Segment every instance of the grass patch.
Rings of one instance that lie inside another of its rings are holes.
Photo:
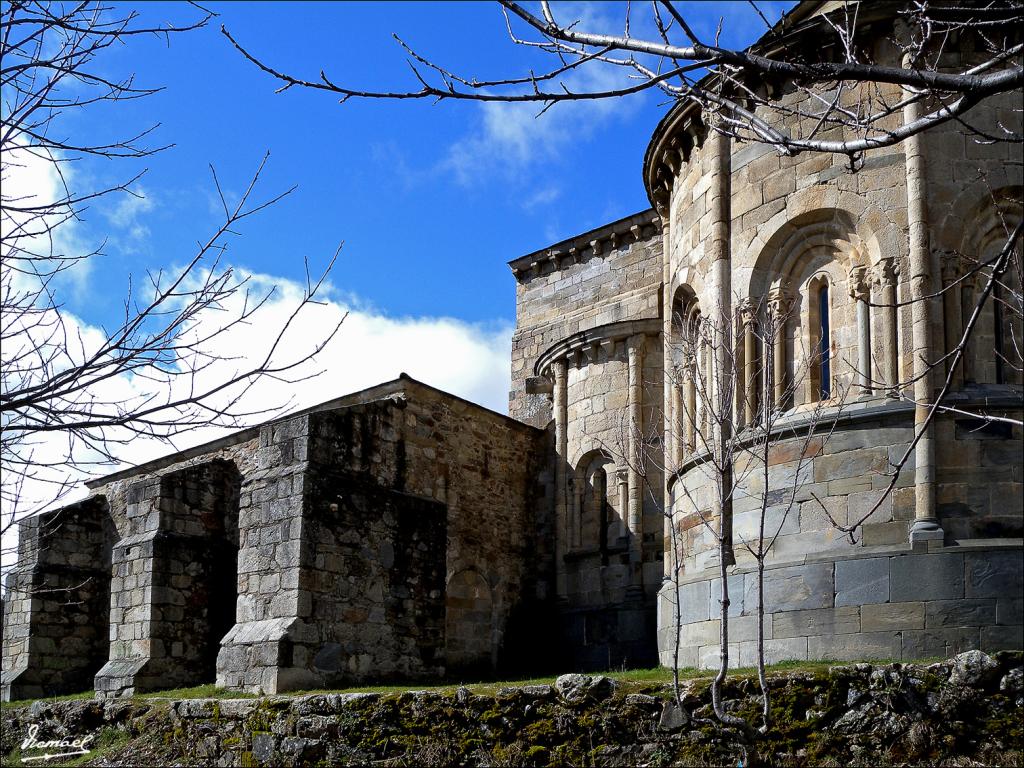
[[[295,696],[335,693],[364,693],[399,694],[413,690],[420,690],[451,694],[459,687],[464,687],[479,695],[494,695],[500,688],[554,683],[558,675],[514,678],[502,680],[474,679],[461,680],[449,679],[431,684],[401,683],[374,685],[356,685],[342,688],[301,690],[288,692],[282,695]],[[220,689],[211,683],[197,686],[159,691],[135,695],[138,700],[171,700],[205,698],[222,699],[256,698],[257,694]],[[672,669],[658,667],[642,669],[624,669],[589,673],[605,675],[622,684],[649,684],[670,685],[673,678]],[[768,674],[799,672],[822,673],[834,666],[855,664],[851,661],[822,660],[818,661],[785,661],[765,666]],[[711,680],[718,670],[682,668],[679,672],[680,680]],[[95,696],[93,690],[79,693],[44,699],[53,702],[91,699]],[[729,670],[729,677],[756,677],[756,667],[734,667]],[[4,710],[32,705],[33,699],[0,704]],[[937,657],[913,662],[917,664],[926,664],[945,659]],[[894,662],[890,660],[876,660],[869,662],[878,666]]]
[[[82,692],[57,696],[47,697],[39,699],[30,699],[7,702],[0,702],[0,709],[11,709],[25,707],[29,706],[36,701],[59,702],[81,700],[88,700],[94,698],[95,694],[94,690],[88,690]]]
[[[134,698],[143,700],[166,699],[192,699],[207,698],[228,699],[255,698],[256,694],[231,690],[220,689],[212,683],[197,686],[165,690],[139,694]]]

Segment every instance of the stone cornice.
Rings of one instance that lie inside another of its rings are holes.
[[[546,272],[547,265],[553,265],[553,271],[559,271],[567,260],[571,265],[583,261],[585,252],[589,252],[591,258],[609,253],[623,244],[640,241],[653,235],[644,235],[644,230],[653,226],[660,232],[661,220],[653,210],[648,209],[564,240],[508,262],[510,268],[519,283]]]
[[[662,318],[621,321],[581,331],[557,342],[547,349],[536,361],[533,372],[538,376],[547,376],[552,363],[578,352],[583,352],[595,356],[598,349],[602,347],[606,348],[635,335],[658,336],[662,329]]]

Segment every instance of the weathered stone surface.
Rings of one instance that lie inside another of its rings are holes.
[[[658,729],[667,732],[676,732],[688,725],[690,720],[688,712],[674,701],[670,701],[665,704],[659,717],[658,724]]]
[[[837,561],[835,567],[835,606],[854,606],[868,604],[886,603],[889,599],[889,558],[867,558],[863,559]]]
[[[557,677],[554,687],[561,699],[570,704],[579,704],[589,700],[602,700],[612,695],[615,689],[615,683],[609,678],[602,676],[591,676],[580,674],[568,674]]]
[[[899,636],[894,633],[882,632],[863,632],[843,635],[820,635],[808,637],[808,658],[822,660],[828,659],[845,660],[880,659],[899,659],[901,655],[901,644]]]
[[[931,554],[927,555],[904,555],[890,558],[890,599],[894,602],[929,600],[957,599],[964,597],[964,556],[959,554]]]
[[[833,603],[833,566],[827,562],[810,564],[766,570],[764,579],[765,604],[771,606],[773,612],[831,607]],[[756,574],[747,574],[745,584],[745,605],[750,606],[756,605],[756,593],[757,587]]]
[[[772,615],[773,637],[778,638],[806,637],[811,635],[834,634],[845,634],[859,632],[861,628],[860,609],[854,605],[845,607],[827,608],[810,610],[777,612]]]
[[[872,604],[863,606],[860,611],[862,628],[864,632],[883,631],[917,630],[925,628],[925,602],[906,602],[902,603]]]
[[[1017,551],[991,552],[967,553],[964,557],[966,569],[966,598],[1011,598],[1017,596],[1024,580],[1024,552]]]
[[[926,629],[963,626],[975,626],[994,625],[996,621],[996,606],[994,600],[939,600],[926,603]]]
[[[682,682],[678,705],[670,683],[638,683],[658,695],[617,692],[608,698],[571,703],[552,697],[533,698],[524,687],[514,687],[498,696],[481,689],[463,698],[437,691],[413,691],[349,700],[351,707],[339,711],[335,694],[251,699],[252,712],[185,701],[170,702],[170,714],[142,700],[41,702],[36,706],[0,710],[0,737],[5,759],[31,724],[43,740],[117,729],[125,735],[91,760],[113,765],[215,765],[237,768],[252,765],[290,766],[399,764],[420,765],[489,765],[510,752],[548,759],[557,752],[569,764],[645,765],[660,759],[673,764],[692,765],[714,748],[714,764],[732,765],[741,753],[735,732],[707,721],[711,705],[708,684]],[[872,762],[927,764],[934,762],[993,764],[1023,748],[1020,734],[999,724],[1015,721],[1022,684],[1020,652],[990,658],[996,667],[956,660],[928,666],[855,664],[810,675],[803,671],[770,675],[775,723],[769,736],[754,735],[753,746],[763,751],[782,740],[810,745],[805,753],[774,751],[773,762],[785,765],[825,762],[856,764],[869,756]],[[756,709],[758,686],[756,676],[733,674],[721,689],[725,709],[734,712],[741,701]],[[195,717],[175,718],[174,712],[191,712]],[[986,732],[986,739],[963,737]]]
[[[950,682],[956,685],[979,686],[997,676],[999,665],[994,659],[981,651],[971,650],[957,655],[952,661],[952,669],[950,677]]]

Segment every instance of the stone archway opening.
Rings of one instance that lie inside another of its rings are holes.
[[[462,672],[473,671],[480,673],[489,673],[494,667],[493,616],[493,599],[491,587],[479,571],[467,569],[454,574],[449,580],[446,592],[446,660],[448,669]]]

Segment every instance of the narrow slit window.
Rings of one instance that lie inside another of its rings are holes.
[[[819,386],[819,399],[823,400],[830,397],[830,340],[828,283],[821,285],[818,295],[818,312],[820,321],[819,338],[820,381]]]

